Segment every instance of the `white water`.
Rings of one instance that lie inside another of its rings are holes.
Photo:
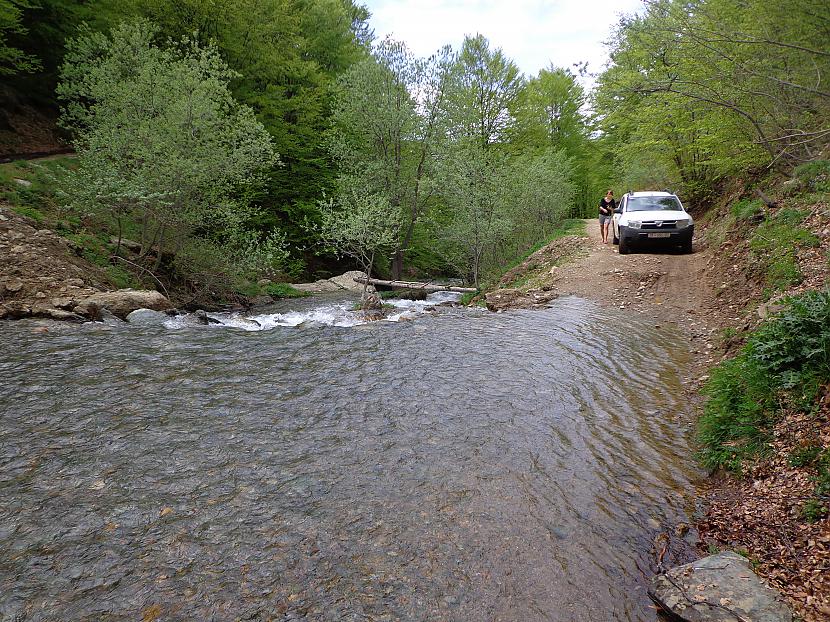
[[[362,312],[354,309],[354,300],[324,304],[307,310],[293,310],[277,313],[211,313],[210,316],[221,323],[208,325],[214,328],[235,328],[247,331],[258,331],[269,330],[279,327],[297,327],[303,325],[322,325],[340,327],[351,327],[368,323]],[[443,291],[429,294],[425,300],[417,301],[398,299],[386,299],[383,303],[395,307],[396,311],[388,315],[381,321],[390,322],[413,319],[428,312],[427,309],[445,302],[457,302],[460,298],[460,293]],[[176,329],[197,326],[198,322],[193,315],[173,317],[163,323],[167,328]]]

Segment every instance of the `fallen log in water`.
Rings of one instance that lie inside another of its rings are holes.
[[[434,292],[435,291],[447,291],[463,293],[473,293],[477,291],[475,288],[469,288],[453,286],[437,285],[428,283],[393,280],[385,280],[370,278],[368,284],[397,288],[419,290]],[[354,281],[358,283],[365,284],[367,279],[364,277],[354,277]]]

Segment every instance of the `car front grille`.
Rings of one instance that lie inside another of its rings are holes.
[[[676,229],[676,220],[667,220],[663,221],[643,221],[641,225],[641,229],[648,230],[667,230]]]

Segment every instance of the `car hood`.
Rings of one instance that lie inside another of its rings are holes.
[[[644,211],[628,212],[620,216],[627,221],[631,220],[650,221],[659,221],[687,219],[691,220],[691,217],[686,212],[680,211],[659,210],[655,211]]]

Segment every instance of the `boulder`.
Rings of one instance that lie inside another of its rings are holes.
[[[19,278],[15,277],[7,280],[4,284],[6,292],[15,293],[20,292],[23,287],[23,281]]]
[[[125,320],[131,324],[146,326],[158,326],[162,325],[164,321],[168,320],[169,316],[165,313],[150,309],[142,308],[131,312],[126,316]]]
[[[341,289],[353,291],[362,291],[364,286],[353,279],[358,278],[365,278],[366,274],[361,271],[350,271],[338,276],[330,278],[329,281]],[[369,289],[374,292],[374,287],[370,285]]]
[[[292,284],[292,287],[301,291],[305,291],[315,293],[339,291],[343,289],[329,280],[319,280],[313,283],[306,283]]]
[[[708,622],[745,620],[755,622],[792,622],[792,614],[778,592],[764,585],[754,573],[748,560],[732,552],[723,552],[673,569],[655,577],[649,590],[649,595],[661,607],[681,620],[689,622]]]
[[[157,311],[167,310],[172,308],[170,301],[159,292],[151,290],[122,289],[117,291],[107,292],[100,292],[88,297],[73,309],[75,313],[89,317],[94,318],[98,315],[98,309],[107,309],[120,319],[124,319],[133,311],[140,309],[149,309]]]

